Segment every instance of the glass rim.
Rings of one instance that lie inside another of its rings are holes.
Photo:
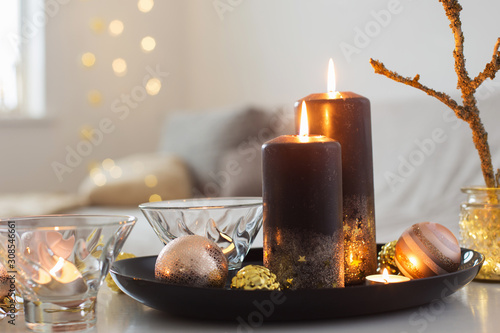
[[[46,215],[39,215],[23,216],[4,218],[0,218],[0,230],[9,228],[9,222],[37,220],[60,220],[72,218],[73,219],[82,219],[97,218],[96,222],[83,225],[80,225],[73,223],[67,225],[63,224],[51,223],[50,225],[42,226],[35,226],[27,224],[19,225],[15,225],[15,230],[37,230],[41,231],[48,230],[53,231],[57,227],[57,231],[66,230],[82,229],[123,225],[121,226],[134,225],[138,219],[137,217],[129,215],[115,215],[93,214],[48,214]],[[112,221],[103,222],[102,219],[108,219]]]
[[[182,199],[166,201],[151,202],[140,204],[139,207],[142,210],[156,209],[163,210],[184,209],[182,210],[216,209],[245,208],[262,205],[263,202],[262,197],[217,197],[215,198],[198,198]]]
[[[500,188],[490,188],[483,186],[469,186],[465,187],[462,187],[461,190],[464,193],[468,193],[479,192],[483,191],[484,192],[500,192]]]

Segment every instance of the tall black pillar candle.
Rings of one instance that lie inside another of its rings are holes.
[[[345,285],[362,283],[367,275],[375,274],[377,266],[377,256],[375,234],[374,196],[370,106],[369,99],[351,92],[331,92],[333,93],[312,94],[295,103],[296,119],[296,128],[298,130],[301,101],[307,102],[310,134],[323,135],[338,141],[342,148],[343,214],[345,245]]]
[[[342,200],[341,149],[338,142],[323,136],[285,135],[267,142],[262,146],[263,160],[263,192],[264,214],[263,228],[264,236],[264,265],[274,273],[283,287],[292,289],[344,287]]]

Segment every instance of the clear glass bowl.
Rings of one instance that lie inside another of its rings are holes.
[[[229,269],[239,269],[254,240],[262,226],[263,215],[262,198],[258,197],[234,197],[232,198],[216,198],[179,200],[145,203],[139,206],[151,225],[160,240],[165,244],[181,236],[194,234],[204,236],[214,241],[221,247],[229,262]]]
[[[73,331],[89,329],[97,323],[95,313],[97,293],[111,266],[122,247],[136,221],[135,217],[125,216],[82,215],[45,215],[4,219],[0,219],[0,261],[14,278],[16,287],[20,290],[24,300],[25,324],[32,330],[41,332],[56,331]]]

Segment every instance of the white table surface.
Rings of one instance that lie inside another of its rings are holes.
[[[385,332],[482,332],[498,332],[500,327],[500,283],[487,283],[473,282],[451,296],[448,303],[439,301],[427,305],[395,312],[366,316],[320,321],[295,322],[283,323],[265,323],[260,327],[239,327],[239,323],[213,322],[190,320],[172,317],[167,314],[145,306],[125,295],[113,292],[106,285],[101,288],[98,298],[98,314],[97,327],[89,332],[104,332],[108,333],[121,332]],[[0,321],[0,332],[29,332],[24,325],[24,317],[21,313],[15,320],[16,326],[9,325],[6,319]]]
[[[124,294],[112,292],[106,285],[102,286],[98,296],[97,326],[89,332],[113,333],[118,332],[239,332],[379,332],[383,333],[464,332],[477,332],[486,333],[500,331],[500,283],[473,282],[451,296],[448,303],[439,301],[423,306],[398,311],[367,316],[318,321],[278,323],[265,323],[260,327],[242,327],[237,323],[200,321],[178,318],[143,305]],[[120,213],[138,216],[138,221],[125,245],[123,250],[141,256],[158,254],[162,247],[160,242],[154,242],[157,238],[145,219],[137,209],[125,211],[121,208]],[[6,318],[0,321],[0,332],[31,332],[25,328],[23,314],[19,314],[15,319],[16,326],[9,325]],[[117,213],[108,209],[85,209],[78,210],[73,213]],[[263,246],[260,235],[253,246]]]

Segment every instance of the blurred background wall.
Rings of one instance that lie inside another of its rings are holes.
[[[335,61],[337,76],[337,91],[353,91],[371,99],[375,135],[384,131],[384,103],[397,100],[403,106],[417,100],[431,99],[420,92],[374,74],[369,62],[370,57],[383,60],[387,66],[406,76],[421,75],[421,83],[456,96],[452,51],[453,38],[441,5],[438,1],[380,0],[156,0],[152,9],[145,13],[138,10],[137,0],[68,0],[60,2],[59,11],[46,23],[46,70],[47,118],[40,120],[0,120],[0,149],[2,156],[0,171],[0,189],[2,193],[57,190],[74,191],[88,172],[89,165],[106,158],[118,158],[132,153],[156,151],[164,115],[175,110],[216,108],[229,105],[254,104],[268,107],[285,106],[291,108],[294,101],[311,93],[326,91],[327,63],[331,56]],[[500,35],[500,2],[491,0],[476,1],[463,0],[463,23],[468,70],[474,76],[490,60],[495,41]],[[82,131],[101,127],[107,130],[82,160],[77,161],[59,177],[54,171],[54,162],[65,164],[65,160],[82,140]],[[151,75],[153,71],[161,82],[161,88],[156,95],[143,94],[140,88]],[[378,162],[376,153],[375,186],[384,182],[385,169],[399,161]],[[122,20],[124,27],[123,32],[114,38],[108,31],[108,24],[115,19]],[[117,77],[111,63],[119,57],[126,61],[126,74]],[[153,51],[147,53],[141,50],[141,38],[152,36],[157,43]],[[480,93],[486,99],[494,92],[500,92],[500,83],[489,82]],[[89,68],[83,66],[81,56],[87,52],[95,54],[95,64]],[[437,101],[429,101],[430,107],[442,108]],[[384,142],[375,140],[375,153]],[[406,126],[404,112],[402,108],[401,126]],[[496,110],[484,110],[486,116]]]

